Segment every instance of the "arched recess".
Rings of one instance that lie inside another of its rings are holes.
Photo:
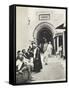
[[[33,34],[33,36],[34,40],[38,43],[36,44],[40,44],[40,42],[43,46],[44,42],[43,40],[45,40],[42,38],[46,38],[48,43],[50,40],[53,46],[54,49],[54,42],[53,42],[55,34],[55,29],[53,25],[47,22],[42,22],[38,24],[35,28]]]

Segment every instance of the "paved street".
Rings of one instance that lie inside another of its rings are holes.
[[[40,81],[38,82],[42,81],[46,81],[44,82],[49,81],[58,81],[65,80],[65,67],[66,63],[65,65],[65,60],[62,59],[62,58],[54,56],[53,56],[49,58],[48,61],[48,65],[44,65],[44,63],[42,60],[42,65],[43,67],[41,71],[42,72],[36,73],[32,73],[32,82],[37,82]]]

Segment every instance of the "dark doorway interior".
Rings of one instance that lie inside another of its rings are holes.
[[[37,36],[37,41],[38,45],[41,44],[41,52],[43,52],[43,47],[45,42],[44,38],[48,39],[47,40],[47,44],[50,40],[53,46],[53,35],[50,29],[49,29],[45,27],[43,28],[42,28],[38,31]]]

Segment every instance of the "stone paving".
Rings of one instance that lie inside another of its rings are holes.
[[[64,61],[67,61],[62,58],[58,57],[57,57],[53,55],[54,56],[51,56],[48,60],[48,65],[45,65],[43,61],[42,62],[42,66],[43,66],[42,70],[38,73],[34,73],[33,71],[32,76],[32,82],[43,82],[46,81],[44,82],[49,81],[61,81],[65,80],[66,75],[65,77],[66,73],[66,62]]]

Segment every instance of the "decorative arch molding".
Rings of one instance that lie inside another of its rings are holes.
[[[53,36],[54,39],[55,33],[55,27],[51,24],[47,22],[42,22],[38,24],[35,28],[33,34],[33,38],[36,39],[37,38],[37,34],[41,29],[42,28],[46,27],[47,28],[50,30]]]

